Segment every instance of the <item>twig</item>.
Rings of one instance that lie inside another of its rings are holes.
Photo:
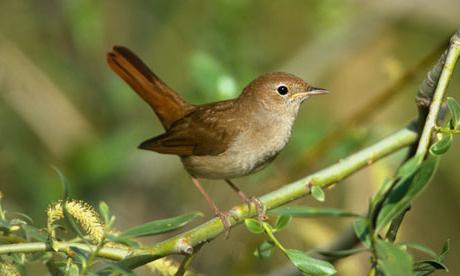
[[[431,140],[433,130],[436,125],[436,121],[441,107],[445,92],[452,76],[453,71],[459,57],[460,53],[460,28],[454,35],[451,40],[451,44],[447,55],[445,64],[444,64],[440,78],[435,90],[432,101],[430,105],[429,112],[425,122],[422,134],[420,138],[418,147],[416,153],[418,155],[425,156],[428,150]]]
[[[413,128],[413,123],[410,127],[405,128],[374,144],[348,157],[333,165],[318,172],[286,185],[260,198],[261,202],[269,209],[280,206],[309,194],[311,184],[317,185],[321,187],[325,187],[343,179],[369,164],[410,145],[417,139],[417,135]],[[187,232],[183,233],[159,243],[145,250],[131,250],[103,247],[98,253],[99,257],[115,260],[122,260],[128,257],[138,257],[136,258],[129,258],[128,266],[132,268],[140,266],[146,263],[167,255],[176,254],[184,254],[183,250],[184,246],[177,246],[186,244],[188,248],[193,247],[211,240],[223,233],[224,228],[220,219],[215,218]],[[52,248],[47,247],[46,243],[40,242],[28,243],[0,245],[0,254],[17,253],[27,253],[49,251],[53,251]],[[241,222],[246,218],[256,215],[255,207],[248,210],[247,204],[231,208],[236,217],[231,219],[232,226]],[[96,248],[85,244],[60,242],[56,245],[59,251],[66,252],[73,246],[89,252],[94,251]]]
[[[414,144],[409,153],[407,159],[415,155],[421,155],[425,157],[430,144],[433,130],[436,130],[436,123],[440,109],[441,109],[442,101],[454,68],[459,56],[460,48],[460,28],[452,37],[449,49],[445,51],[436,64],[428,73],[426,77],[420,86],[416,98],[416,102],[419,110],[418,123],[418,131],[421,133],[418,145]],[[394,241],[404,218],[405,214],[409,209],[408,208],[391,222],[386,238],[391,241]]]
[[[260,197],[260,201],[269,209],[283,205],[309,194],[311,184],[316,185],[321,187],[325,187],[338,182],[351,174],[373,162],[387,155],[411,144],[416,141],[417,135],[410,127],[401,130],[394,134],[367,148],[346,158],[335,164],[316,173],[284,186],[279,189]],[[177,250],[177,245],[178,241],[187,241],[192,247],[202,243],[210,241],[222,233],[224,229],[220,219],[215,218],[187,232],[183,233],[157,244],[145,250],[150,254],[152,258],[138,258],[126,263],[127,266],[132,268],[137,267],[147,262],[166,255],[184,253]],[[246,204],[231,208],[234,215],[230,221],[232,226],[242,222],[246,218],[256,215],[255,208],[248,209]]]
[[[416,149],[413,145],[410,155],[418,155],[424,157],[419,159],[421,163],[426,156],[432,139],[432,134],[436,127],[438,116],[442,106],[442,102],[454,69],[460,54],[460,28],[456,33],[452,36],[449,49],[443,54],[436,65],[430,71],[420,87],[416,97],[416,101],[419,109],[418,127],[421,134]],[[409,207],[392,221],[385,237],[390,241],[394,242],[405,215],[409,209]],[[420,128],[423,124],[423,129]]]
[[[54,245],[55,249],[53,249],[44,242],[30,242],[28,243],[10,244],[4,245],[0,245],[0,255],[4,254],[19,253],[32,253],[37,252],[52,251],[56,250],[60,252],[67,252],[71,251],[71,247],[75,247],[88,252],[92,252],[96,251],[96,246],[90,246],[86,244],[81,243],[77,243],[57,242]],[[97,253],[97,256],[113,260],[120,260],[129,256],[136,253],[134,251],[123,249],[107,247],[101,247]]]
[[[401,130],[369,147],[342,160],[336,164],[285,186],[261,197],[260,201],[269,209],[280,206],[302,197],[310,193],[310,186],[315,185],[322,187],[326,187],[343,179],[369,164],[411,144],[417,140],[417,134],[413,130],[413,126]],[[127,267],[134,268],[166,255],[190,253],[181,251],[183,247],[178,244],[186,244],[188,248],[193,248],[215,238],[225,231],[220,219],[215,218],[191,230],[166,240],[146,249],[133,251],[122,249],[104,247],[99,250],[98,256],[114,260],[121,260],[131,256],[136,257],[126,260]],[[456,35],[452,40],[452,45],[448,54],[446,64],[434,96],[418,148],[417,154],[426,154],[431,138],[431,134],[435,124],[444,93],[450,78],[455,63],[460,52],[460,36]],[[0,245],[0,254],[21,252],[27,253],[53,250],[44,243],[39,242],[35,243],[28,243]],[[239,224],[246,218],[256,215],[255,208],[249,209],[246,204],[234,207],[231,211],[235,214],[229,219],[232,226]],[[57,250],[66,252],[74,246],[86,251],[94,251],[96,247],[75,243],[57,243]]]
[[[331,147],[353,127],[367,120],[380,109],[390,102],[393,98],[399,94],[402,89],[418,76],[420,71],[429,66],[443,50],[448,47],[448,41],[444,41],[422,58],[418,63],[408,70],[393,83],[381,91],[366,104],[343,121],[309,150],[306,152],[294,166],[297,168],[311,167],[313,162],[323,156],[327,150]],[[428,88],[432,87],[432,80],[438,81],[441,69],[439,71],[436,78],[434,73],[430,73],[440,66],[442,69],[442,63],[438,62],[438,66],[432,69],[420,88],[417,99],[421,103],[430,102],[433,94],[428,92]],[[425,119],[423,117],[422,126]]]

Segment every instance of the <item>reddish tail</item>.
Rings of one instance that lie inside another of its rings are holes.
[[[120,46],[114,46],[112,51],[107,54],[107,61],[112,70],[133,88],[136,93],[150,105],[160,120],[165,129],[168,129],[172,123],[181,118],[188,112],[193,109],[193,105],[188,103],[178,95],[162,81],[133,53],[127,48]]]

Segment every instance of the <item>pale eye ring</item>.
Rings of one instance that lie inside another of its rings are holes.
[[[281,85],[277,88],[277,92],[281,95],[286,95],[288,93],[288,89],[285,85]]]

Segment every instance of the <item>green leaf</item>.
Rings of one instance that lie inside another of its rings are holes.
[[[415,249],[421,252],[425,253],[430,256],[434,258],[436,258],[438,255],[431,249],[425,245],[420,243],[412,242],[408,242],[410,243],[402,243],[400,244],[406,246],[409,248]]]
[[[447,267],[442,263],[434,260],[423,260],[425,261],[420,261],[415,263],[413,266],[414,275],[419,276],[424,276],[432,274],[434,271],[439,270],[444,270],[448,271]]]
[[[120,262],[111,262],[105,267],[97,272],[98,276],[110,276],[114,275],[131,276],[136,276],[136,275],[129,267],[124,264],[126,263],[122,261]],[[131,257],[131,258],[135,258],[136,257]],[[126,258],[130,259],[130,257]]]
[[[90,257],[90,253],[78,247],[74,246],[70,246],[70,250],[72,251],[74,256],[73,258],[78,258],[79,260],[83,260],[84,263]]]
[[[110,234],[108,234],[107,239],[109,241],[125,245],[132,248],[138,248],[140,247],[138,242],[130,238],[126,237],[118,236]]]
[[[401,179],[395,186],[389,194],[385,201],[383,206],[378,216],[376,231],[378,232],[393,219],[400,214],[409,206],[410,202],[422,192],[429,182],[435,171],[438,159],[434,158],[429,158],[422,163],[417,171],[411,175]]]
[[[312,197],[321,202],[324,202],[325,200],[325,194],[322,188],[318,186],[314,185],[312,185],[311,189],[311,193]]]
[[[27,224],[33,224],[33,221],[31,217],[23,213],[19,212],[13,212],[13,214],[14,214],[25,219],[27,222]]]
[[[204,215],[200,212],[194,212],[192,213],[186,214],[170,218],[152,221],[129,229],[121,233],[120,237],[128,237],[132,238],[136,237],[149,236],[167,232],[175,230],[184,226],[196,218]]]
[[[419,167],[422,162],[423,158],[423,156],[419,155],[415,155],[415,156],[411,158],[402,164],[398,170],[397,175],[398,178],[400,178],[408,176],[414,173]]]
[[[261,222],[255,219],[249,218],[248,219],[244,219],[246,220],[244,221],[247,228],[250,232],[257,234],[263,233],[264,231],[264,229]]]
[[[104,221],[105,225],[111,226],[109,225],[112,224],[112,216],[108,205],[103,201],[102,200],[99,204],[99,211]]]
[[[322,208],[303,206],[289,206],[283,207],[276,208],[268,212],[274,214],[281,215],[297,217],[360,217],[360,215],[353,213],[349,211],[333,208]]]
[[[380,185],[379,189],[376,193],[372,198],[372,206],[375,207],[380,201],[384,199],[385,195],[389,192],[395,180],[393,179],[385,179],[382,184],[383,185]]]
[[[369,249],[367,248],[353,248],[351,249],[344,250],[328,251],[318,250],[317,252],[322,255],[327,257],[342,258],[350,256],[355,254],[369,251]]]
[[[430,147],[430,153],[434,155],[441,155],[448,151],[448,150],[451,146],[453,138],[452,134],[450,133],[443,133],[439,134],[442,137]]]
[[[447,254],[449,250],[450,246],[450,239],[447,239],[444,244],[438,257],[437,260],[442,261],[440,262],[444,261],[445,257]]]
[[[71,276],[79,276],[79,269],[77,265],[75,264],[71,264],[69,268],[68,275]]]
[[[60,181],[63,187],[63,193],[62,200],[65,201],[69,198],[69,189],[70,185],[68,180],[65,176],[56,166],[52,166],[52,168],[58,175],[60,179]]]
[[[404,248],[403,246],[394,244],[380,239],[375,239],[375,247],[377,258],[377,264],[380,269],[386,275],[411,275],[412,267],[412,261],[411,257]]]
[[[366,218],[360,218],[362,219],[357,219],[353,224],[353,228],[356,235],[366,247],[370,248],[371,247],[370,238],[370,231],[368,222]]]
[[[451,119],[452,125],[454,129],[459,129],[460,127],[460,105],[456,102],[454,98],[450,97],[447,97],[447,103],[449,110],[451,114]]]
[[[288,215],[280,215],[277,219],[276,224],[275,222],[275,227],[274,231],[279,231],[286,227],[290,222],[292,217]]]
[[[258,245],[254,253],[255,256],[260,259],[265,259],[271,257],[273,250],[273,249],[275,246],[275,244],[271,241],[264,241]]]
[[[371,201],[369,206],[368,217],[370,222],[371,222],[372,227],[375,228],[375,224],[377,220],[377,217],[381,210],[383,206],[383,203],[396,182],[396,179],[386,179],[380,187],[376,194],[371,198]]]
[[[316,275],[332,275],[336,273],[335,267],[329,263],[325,261],[313,258],[309,256],[303,252],[298,250],[288,249],[286,253],[288,257],[295,266],[301,271],[309,275],[315,276]]]
[[[155,256],[149,255],[150,254],[147,254],[143,255],[137,255],[125,257],[124,259],[118,262],[114,263],[109,263],[109,265],[108,266],[121,269],[123,271],[129,271],[138,267],[143,264],[149,263],[150,262],[156,260]],[[108,273],[107,274],[108,267],[104,267],[100,272],[97,273],[100,275],[112,275],[114,274]],[[134,272],[133,274],[129,274],[131,275],[135,275]]]
[[[47,241],[48,237],[48,236],[44,231],[40,231],[40,230],[32,226],[28,225],[25,225],[21,228],[24,230],[26,237],[26,239],[29,241],[39,241],[43,242]]]

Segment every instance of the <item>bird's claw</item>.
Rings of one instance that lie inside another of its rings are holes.
[[[231,226],[230,217],[234,217],[235,219],[235,215],[230,212],[224,212],[220,211],[216,213],[216,216],[220,218],[220,219],[223,224],[225,232],[225,239],[227,239],[229,238]]]
[[[258,217],[259,220],[263,221],[268,219],[268,216],[266,216],[266,207],[257,197],[253,196],[250,197],[245,199],[246,204],[248,205],[248,208],[250,211],[252,203],[255,205]]]

